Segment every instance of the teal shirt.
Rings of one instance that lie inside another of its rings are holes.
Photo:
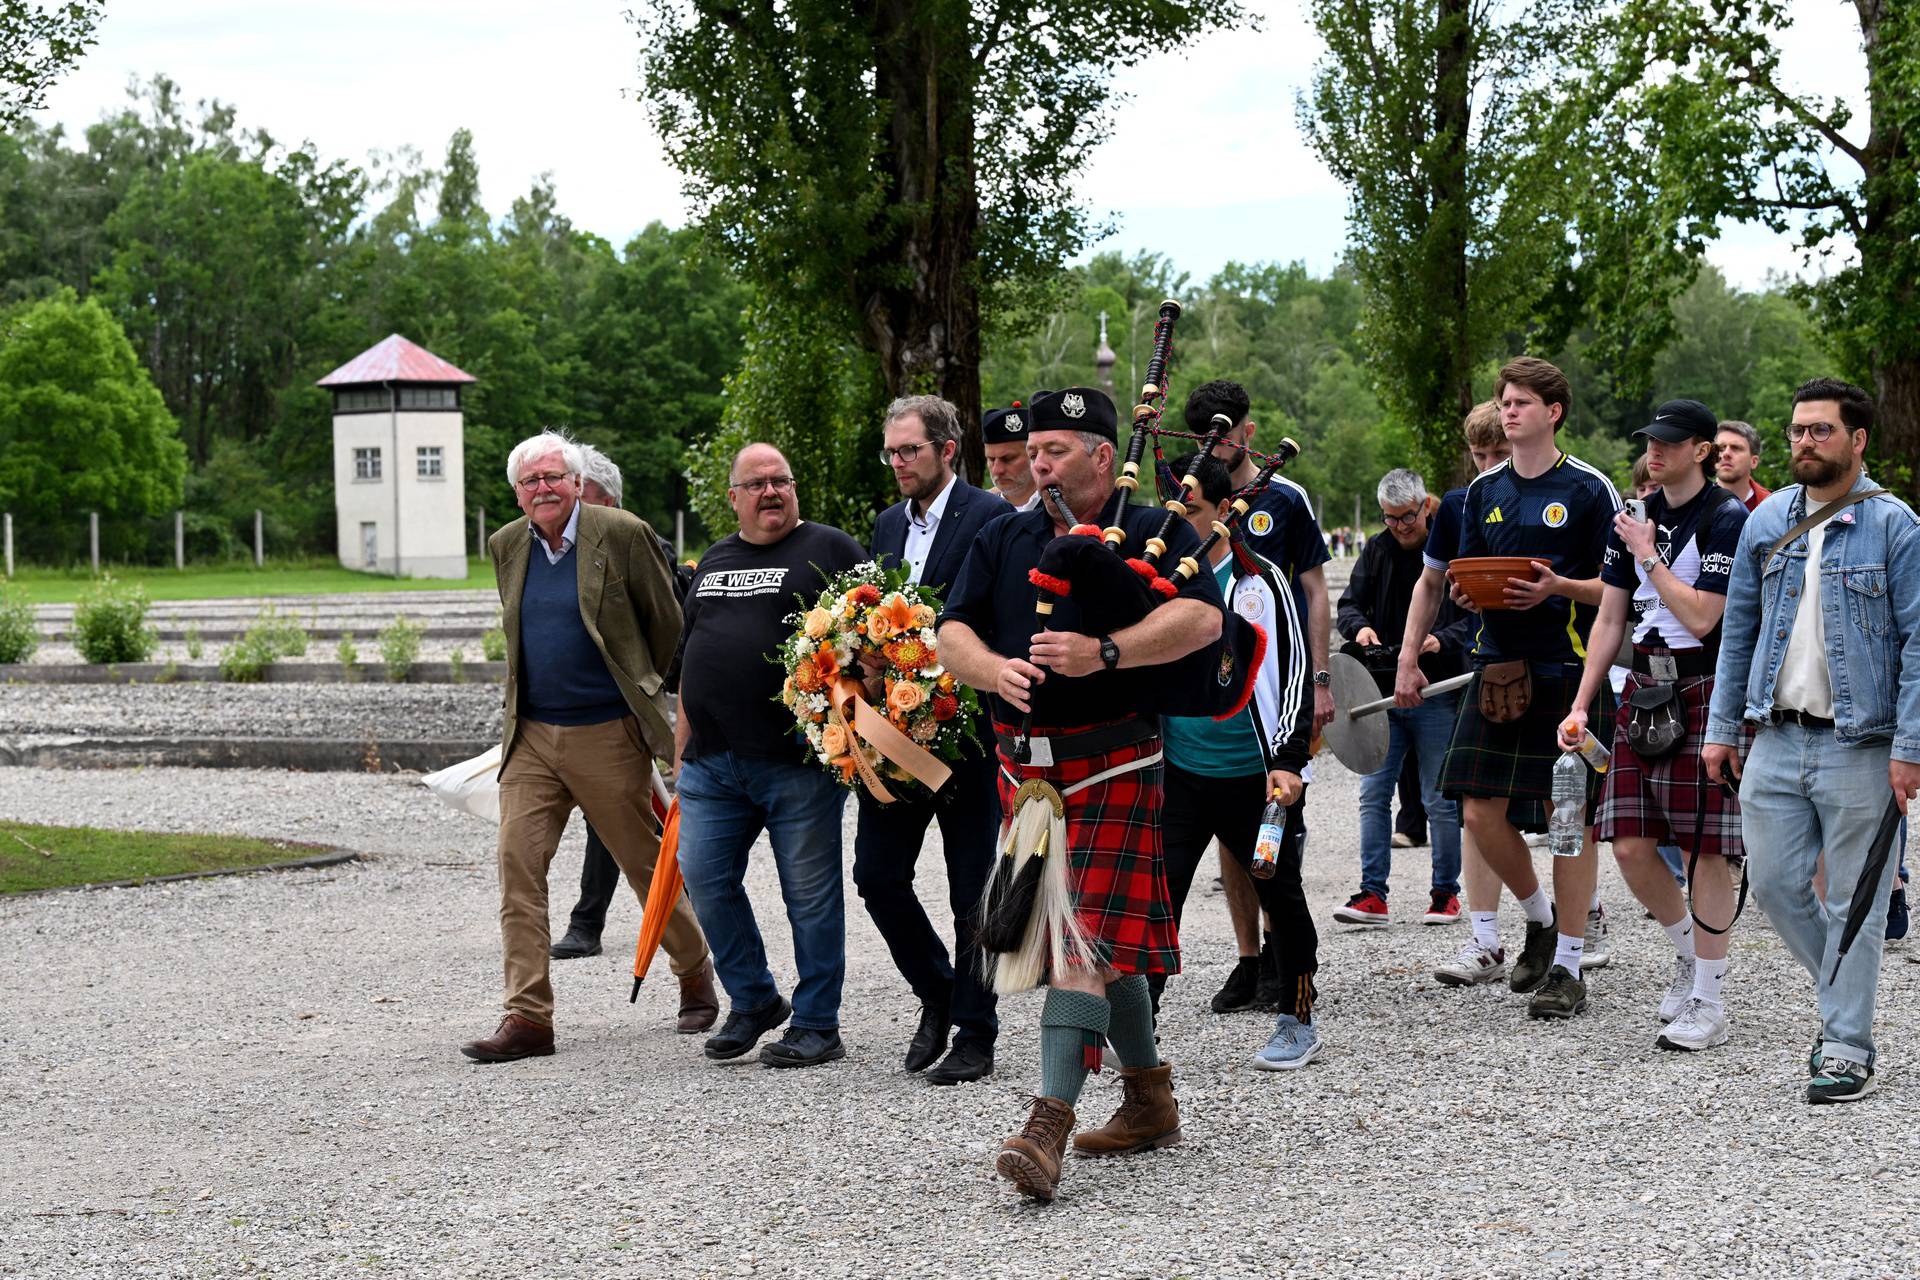
[[[1216,721],[1208,717],[1164,717],[1163,722],[1163,748],[1168,762],[1192,774],[1215,777],[1239,777],[1264,773],[1264,761],[1251,716],[1244,711],[1228,721]],[[1231,609],[1232,556],[1226,557],[1214,571]]]

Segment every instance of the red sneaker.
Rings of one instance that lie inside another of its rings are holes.
[[[1387,901],[1379,894],[1369,891],[1362,891],[1352,896],[1345,905],[1334,909],[1331,918],[1340,923],[1382,927],[1389,923],[1389,913]]]
[[[1435,889],[1431,894],[1431,905],[1422,917],[1422,923],[1430,925],[1442,925],[1456,923],[1460,919],[1461,909],[1458,895]]]

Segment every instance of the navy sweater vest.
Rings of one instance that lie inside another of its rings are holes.
[[[598,724],[624,716],[630,711],[600,652],[581,619],[577,583],[578,547],[570,548],[557,564],[550,564],[542,547],[532,547],[520,606],[521,716],[531,721],[564,726]]]

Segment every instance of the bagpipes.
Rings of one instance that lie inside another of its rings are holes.
[[[1242,572],[1258,572],[1250,552],[1232,536],[1256,497],[1300,450],[1285,438],[1250,484],[1240,491],[1195,554],[1183,557],[1168,578],[1156,568],[1176,519],[1184,518],[1200,486],[1194,473],[1173,484],[1159,442],[1173,327],[1182,309],[1171,300],[1163,304],[1125,462],[1114,484],[1123,495],[1114,525],[1104,530],[1075,518],[1058,486],[1045,486],[1044,498],[1069,529],[1046,546],[1028,578],[1036,589],[1035,612],[1045,630],[1061,600],[1072,599],[1084,634],[1105,635],[1133,626],[1195,577],[1222,539],[1230,541]],[[1044,779],[1027,779],[1018,790],[981,906],[982,959],[996,990],[1006,994],[1030,988],[1077,957],[1086,964],[1086,940],[1071,897],[1063,792]],[[1124,709],[1139,714],[1232,718],[1251,701],[1267,644],[1265,631],[1227,608],[1219,638],[1137,682],[1137,696]],[[1138,469],[1149,435],[1155,439],[1156,472],[1167,515],[1138,558],[1125,557],[1124,503],[1138,483]],[[1031,763],[1031,702],[1011,749],[1016,764]],[[1198,456],[1207,457],[1234,424],[1223,415],[1215,415]]]

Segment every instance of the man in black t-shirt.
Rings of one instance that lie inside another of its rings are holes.
[[[706,1042],[706,1055],[717,1060],[738,1058],[792,1014],[788,1033],[760,1054],[769,1066],[798,1067],[844,1058],[837,1022],[845,966],[841,817],[846,791],[824,770],[806,757],[791,713],[777,701],[785,675],[771,656],[790,631],[787,616],[815,600],[829,578],[865,560],[862,546],[838,528],[801,521],[794,479],[785,458],[770,444],[751,444],[735,456],[728,493],[741,530],[715,544],[702,559],[685,602],[685,622],[667,682],[678,681],[679,703],[675,731],[677,793],[681,809],[680,866],[701,925],[715,940],[712,957],[732,1007],[723,1028]],[[778,991],[744,884],[748,852],[763,829],[768,832],[793,935],[798,978],[791,1007]]]

